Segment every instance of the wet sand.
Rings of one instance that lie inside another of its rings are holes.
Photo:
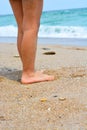
[[[36,70],[41,70],[43,69],[47,74],[51,74],[55,75],[55,81],[37,83],[33,84],[26,85],[22,85],[20,82],[21,74],[21,70],[22,70],[20,58],[17,51],[16,46],[16,44],[0,44],[0,130],[87,130],[87,48],[85,47],[66,46],[56,45],[48,45],[46,44],[38,45],[37,49],[36,64]]]

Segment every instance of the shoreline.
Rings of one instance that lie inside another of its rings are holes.
[[[42,38],[43,37],[38,37],[38,39],[37,43],[40,44],[44,44],[49,43],[47,44],[61,45],[70,45],[68,46],[72,45],[70,46],[76,46],[87,47],[87,38],[50,38],[46,37]],[[0,37],[0,43],[16,43],[17,41],[17,37]]]

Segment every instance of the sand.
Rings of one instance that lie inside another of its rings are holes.
[[[40,70],[43,69],[47,74],[51,74],[55,75],[55,79],[54,81],[44,82],[26,85],[23,85],[20,83],[21,71],[22,70],[20,58],[17,51],[16,44],[0,44],[0,130],[87,130],[87,48],[85,47],[64,46],[58,45],[48,45],[46,44],[38,45],[37,49],[36,64],[36,70]]]

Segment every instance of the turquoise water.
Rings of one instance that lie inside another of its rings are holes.
[[[56,25],[61,26],[80,26],[87,27],[87,8],[83,8],[79,9],[74,9],[62,10],[56,11],[44,12],[42,16],[41,23],[41,24],[46,25],[48,25],[55,26],[53,25],[58,26]]]
[[[57,38],[55,39],[60,38],[78,38],[87,39],[87,8],[80,8],[76,9],[72,9],[60,10],[44,12],[42,13],[41,22],[40,28],[39,31],[38,37],[43,38],[54,38],[52,39]],[[17,37],[17,27],[15,19],[13,15],[12,14],[10,15],[4,15],[0,16],[0,37]]]

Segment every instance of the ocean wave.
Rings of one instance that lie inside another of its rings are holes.
[[[51,38],[49,37],[54,38],[87,38],[87,27],[75,26],[53,26],[41,25],[40,27],[38,36],[41,37],[47,37]],[[17,37],[17,27],[11,25],[9,26],[4,26],[0,27],[0,37]]]
[[[10,25],[8,26],[4,26],[0,27],[0,37],[16,37],[17,35],[17,27],[13,26],[14,25]]]
[[[87,38],[87,27],[83,27],[77,26],[79,27],[75,26],[42,26],[40,27],[39,36],[44,37],[49,37],[62,38],[60,37],[67,38]]]

